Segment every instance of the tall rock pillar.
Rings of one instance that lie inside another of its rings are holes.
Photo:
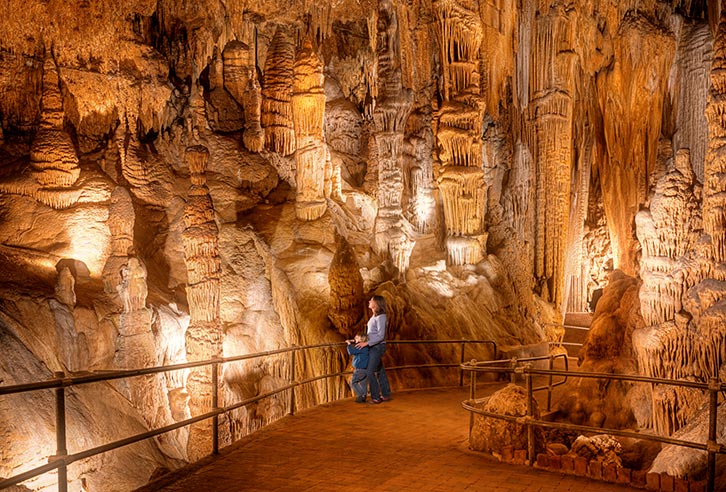
[[[300,220],[316,220],[324,214],[327,208],[325,197],[326,168],[328,164],[327,151],[323,138],[325,102],[323,65],[321,60],[313,49],[311,41],[307,38],[302,48],[297,54],[294,65],[293,91],[292,100],[294,130],[297,150],[295,156],[297,168],[296,214]]]
[[[214,209],[206,182],[205,172],[209,155],[204,146],[193,146],[186,149],[186,159],[191,175],[191,184],[184,216],[185,229],[182,234],[185,260],[188,274],[187,293],[190,315],[190,323],[185,336],[187,357],[189,362],[211,359],[222,355],[222,343],[220,313],[220,280],[221,268],[218,243],[218,230],[214,217]],[[189,406],[193,417],[211,410],[212,382],[212,366],[190,369],[187,381],[187,390],[190,396]],[[189,458],[193,461],[211,452],[212,430],[211,420],[207,420],[191,426],[187,449]]]
[[[438,0],[434,4],[438,25],[443,75],[442,92],[442,102],[436,116],[436,136],[439,148],[439,164],[436,177],[442,198],[447,238],[446,245],[449,264],[474,264],[482,260],[485,253],[487,235],[484,229],[484,217],[486,201],[486,191],[482,158],[482,142],[481,137],[485,103],[480,95],[479,54],[483,31],[479,12],[468,2],[452,0]]]
[[[379,96],[373,115],[375,126],[375,141],[377,146],[379,166],[378,177],[378,212],[375,228],[375,246],[379,253],[388,252],[394,264],[401,273],[406,272],[414,243],[410,238],[411,225],[403,218],[402,199],[404,188],[402,156],[405,126],[413,103],[412,90],[403,88],[401,75],[400,50],[397,42],[399,35],[398,22],[390,0],[379,1],[377,36],[378,73],[379,77]]]

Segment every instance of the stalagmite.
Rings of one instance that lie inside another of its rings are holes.
[[[297,171],[296,213],[299,219],[308,221],[320,218],[325,212],[327,207],[325,199],[325,175],[327,156],[327,149],[323,140],[323,120],[325,107],[324,79],[322,62],[315,52],[309,39],[306,39],[302,49],[297,53],[294,66],[292,109],[297,150],[295,156]]]
[[[282,27],[278,27],[268,52],[265,64],[261,122],[265,132],[265,145],[268,150],[276,152],[284,156],[292,154],[295,150],[295,135],[292,112],[293,80],[293,71],[295,59],[295,48],[291,35]]]
[[[105,291],[115,297],[118,288],[122,280],[122,270],[129,260],[129,256],[133,251],[133,232],[135,219],[133,205],[127,190],[119,186],[113,191],[109,208],[109,218],[107,223],[111,236],[111,253],[104,266],[102,275]]]
[[[437,122],[436,136],[439,147],[439,164],[436,177],[441,194],[447,235],[446,245],[448,261],[453,264],[477,263],[484,258],[487,234],[484,229],[484,216],[486,201],[486,190],[483,171],[481,133],[485,102],[480,96],[480,78],[478,58],[482,37],[482,26],[479,14],[468,7],[468,3],[451,0],[438,0],[434,5],[439,27],[443,80],[443,101],[436,116]]]
[[[188,273],[187,296],[191,318],[185,337],[187,361],[207,360],[221,355],[220,290],[220,262],[218,242],[218,229],[214,219],[215,213],[207,185],[205,174],[209,153],[204,146],[187,147],[186,158],[191,178],[188,201],[184,213],[185,228],[182,234],[184,253]],[[211,410],[212,384],[211,365],[190,370],[187,382],[187,391],[191,396],[189,404],[192,416]],[[209,454],[211,442],[211,422],[207,420],[191,426],[187,450],[191,460]]]

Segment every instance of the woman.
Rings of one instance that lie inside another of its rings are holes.
[[[372,297],[369,301],[368,307],[372,310],[373,314],[367,323],[367,329],[368,341],[355,345],[360,348],[367,346],[369,347],[369,357],[366,375],[370,391],[371,399],[370,403],[375,404],[390,400],[390,385],[384,368],[381,359],[386,350],[386,345],[385,341],[387,320],[386,313],[386,305],[384,297],[377,295]]]

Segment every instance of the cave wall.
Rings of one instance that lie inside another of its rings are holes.
[[[491,338],[503,347],[545,340],[544,323],[559,322],[566,310],[582,310],[613,268],[641,278],[642,342],[635,345],[638,372],[703,377],[718,371],[724,345],[718,332],[723,246],[720,165],[720,2],[610,1],[386,0],[185,2],[177,0],[77,2],[11,0],[0,6],[0,316],[3,355],[22,345],[33,374],[0,359],[2,384],[21,383],[59,371],[70,373],[157,365],[342,340],[363,327],[365,298],[380,292],[389,301],[390,338]],[[198,370],[106,386],[97,390],[123,400],[123,410],[142,426],[160,426],[197,414],[209,405],[209,374]],[[324,350],[301,357],[294,368],[284,356],[231,364],[224,369],[221,398],[227,404],[268,391],[290,378],[344,368],[348,361],[340,350]],[[156,439],[144,451],[144,466],[129,464],[141,485],[157,467],[172,467],[209,451],[208,429],[201,425]],[[275,398],[234,411],[223,422],[223,445],[285,414],[285,398]],[[22,430],[0,423],[13,451],[0,466],[1,477],[38,465],[52,450],[32,455],[38,439],[18,440]],[[340,384],[317,382],[302,390],[297,403],[302,407],[346,396]],[[102,483],[112,472],[97,457],[74,467],[70,479]],[[677,405],[643,423],[665,432],[687,419]],[[694,327],[708,343],[694,357],[667,355],[691,346]],[[388,354],[391,361],[424,362],[447,354]],[[107,413],[78,393],[78,404],[101,422]],[[4,404],[0,422],[10,422],[18,412]],[[54,477],[42,477],[32,487],[45,487]]]

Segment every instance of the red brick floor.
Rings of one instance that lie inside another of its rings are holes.
[[[394,393],[393,400],[379,405],[357,404],[351,399],[320,406],[283,419],[222,450],[220,455],[141,489],[145,492],[157,491],[174,492],[186,491],[215,492],[239,491],[320,492],[455,492],[459,491],[504,492],[553,492],[576,491],[599,492],[631,492],[638,489],[523,466],[504,464],[467,449],[469,415],[459,404],[468,397],[466,387]]]

